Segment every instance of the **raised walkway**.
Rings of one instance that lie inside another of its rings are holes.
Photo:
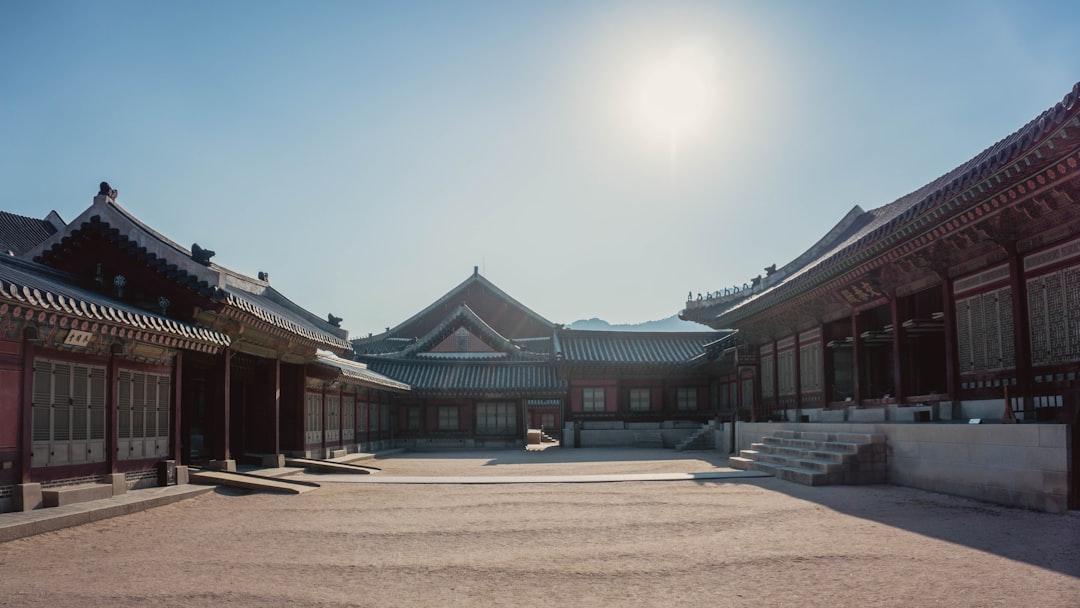
[[[749,478],[772,477],[767,472],[732,470],[730,471],[678,473],[608,474],[580,475],[527,475],[505,476],[392,476],[370,475],[366,476],[322,475],[318,476],[319,482],[330,483],[401,484],[450,484],[454,485],[574,483],[599,483],[649,481],[706,481],[737,478]]]
[[[728,470],[697,472],[635,473],[567,475],[561,474],[548,475],[418,476],[396,476],[384,475],[373,467],[366,467],[371,474],[328,474],[304,475],[304,468],[288,466],[280,468],[241,467],[246,476],[260,476],[267,485],[273,483],[273,479],[296,476],[308,482],[327,483],[430,484],[464,485],[499,484],[596,483],[658,481],[687,481],[702,482],[727,479],[770,477],[765,472]],[[50,508],[0,514],[0,543],[162,506],[213,491],[214,485],[185,484],[181,485],[134,490],[109,498]],[[582,451],[578,453],[572,451],[556,452],[553,461],[563,462],[574,461],[578,455],[587,454],[594,458],[600,455],[602,459],[621,460],[644,454],[637,450]],[[378,456],[383,458],[403,450],[390,450],[376,454],[355,454],[331,460],[344,463],[359,462]],[[533,456],[513,454],[519,462],[529,462]],[[505,458],[507,452],[499,452]]]

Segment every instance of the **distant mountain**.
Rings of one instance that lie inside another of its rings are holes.
[[[668,318],[635,324],[611,324],[599,318],[595,318],[579,320],[569,324],[568,328],[578,330],[592,330],[596,331],[607,330],[629,331],[678,332],[698,331],[703,332],[712,331],[709,327],[700,324],[679,319],[676,314]]]

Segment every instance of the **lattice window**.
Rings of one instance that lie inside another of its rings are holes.
[[[586,387],[582,389],[583,394],[582,409],[585,412],[602,412],[606,410],[605,401],[605,389],[602,387]]]
[[[48,466],[92,462],[105,461],[105,410],[106,376],[104,367],[41,359],[34,361],[31,413],[32,466]]]
[[[1074,266],[1029,280],[1027,285],[1032,364],[1037,365],[1049,365],[1080,360],[1080,267]]]
[[[357,412],[357,429],[361,432],[367,432],[369,424],[368,420],[369,416],[369,404],[361,402],[358,402],[356,406]]]
[[[354,439],[355,435],[354,431],[356,419],[356,413],[355,394],[347,393],[342,396],[342,439],[345,441],[350,441]]]
[[[439,430],[459,430],[459,408],[456,406],[438,406],[438,426]]]
[[[326,437],[328,441],[338,441],[340,437],[340,398],[338,394],[327,394],[324,400],[326,411]]]
[[[649,411],[651,407],[650,396],[650,388],[632,388],[629,392],[629,405],[630,411]]]
[[[774,397],[774,377],[775,373],[774,362],[774,356],[770,354],[761,357],[761,390],[762,398],[770,398]]]
[[[795,374],[795,351],[789,350],[777,354],[778,389],[781,396],[792,395],[796,393]]]
[[[1000,289],[976,295],[956,301],[958,342],[961,370],[965,372],[981,372],[1015,367],[1015,357],[1011,294],[1011,288],[1005,287]]]
[[[800,374],[801,392],[806,393],[821,390],[823,373],[821,357],[821,342],[817,342],[800,347]]]
[[[117,413],[118,433],[117,453],[119,459],[134,459],[166,456],[168,452],[171,380],[169,376],[121,368],[118,372],[118,409]]]
[[[691,387],[677,388],[677,409],[681,411],[692,411],[698,409],[697,394],[697,388]]]
[[[516,414],[517,409],[514,403],[507,402],[502,403],[481,403],[476,405],[476,433],[481,434],[511,434],[516,432],[517,419]]]
[[[322,442],[323,418],[322,412],[323,404],[322,394],[315,392],[306,392],[306,428],[305,433],[306,441],[309,445]]]

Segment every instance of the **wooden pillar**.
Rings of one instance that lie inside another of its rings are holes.
[[[117,473],[118,451],[118,419],[119,395],[117,389],[119,380],[118,375],[117,356],[113,352],[109,357],[106,368],[107,385],[105,391],[106,400],[105,415],[105,427],[106,431],[105,444],[105,454],[108,473]]]
[[[327,445],[327,422],[328,418],[327,393],[326,385],[322,385],[320,392],[321,404],[320,410],[322,419],[321,424],[320,442],[321,454],[320,458],[325,458]]]
[[[793,330],[794,358],[794,377],[795,399],[794,403],[795,413],[795,421],[800,421],[802,400],[802,385],[801,380],[802,370],[801,345],[799,331]]]
[[[274,455],[281,454],[280,429],[281,373],[281,359],[275,359],[274,368],[273,412],[273,443]]]
[[[177,464],[181,464],[182,458],[181,428],[182,396],[183,362],[183,351],[178,349],[175,353],[173,375],[171,425],[171,444],[169,452]]]
[[[1010,280],[1011,302],[1013,322],[1013,336],[1015,352],[1016,386],[1015,391],[1009,391],[1014,397],[1022,400],[1023,410],[1028,411],[1034,408],[1031,386],[1032,371],[1030,343],[1030,328],[1026,279],[1021,257],[1014,242],[1010,242],[1007,246]]]
[[[897,403],[902,403],[906,395],[904,377],[906,355],[908,348],[905,331],[902,324],[906,311],[906,307],[899,297],[894,294],[890,299],[890,312],[892,320],[893,334],[892,344],[893,360],[893,381],[892,394]]]
[[[22,340],[22,376],[19,413],[20,435],[19,445],[20,475],[20,483],[26,484],[31,482],[32,453],[32,429],[33,403],[34,363],[33,348],[28,333],[30,329],[24,329]]]
[[[214,443],[215,448],[213,458],[219,460],[231,460],[230,439],[231,365],[232,352],[230,348],[226,347],[221,356],[222,362],[219,367],[216,378],[218,386],[216,388],[218,409],[216,436]]]
[[[944,326],[946,390],[950,400],[955,401],[959,400],[959,372],[960,368],[957,336],[956,311],[953,293],[953,280],[946,275],[942,273],[942,293]]]
[[[851,318],[852,329],[853,389],[853,404],[857,405],[861,404],[863,397],[862,367],[863,350],[861,342],[861,327],[860,312],[853,310]]]

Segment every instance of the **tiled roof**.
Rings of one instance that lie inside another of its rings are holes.
[[[368,345],[392,338],[415,338],[426,335],[434,328],[445,320],[446,316],[462,305],[466,305],[475,312],[498,333],[510,340],[549,336],[554,324],[514,299],[477,272],[474,267],[474,274],[431,304],[410,318],[385,332],[353,341],[356,352],[369,352]]]
[[[538,340],[512,341],[501,335],[481,318],[466,304],[462,304],[424,336],[399,346],[400,340],[396,343],[385,339],[375,342],[367,343],[363,340],[353,341],[354,352],[362,352],[367,355],[391,358],[410,358],[420,356],[435,347],[459,328],[464,327],[497,351],[497,355],[538,360],[548,359],[548,353],[530,351],[528,347],[534,344],[543,346],[543,342]],[[382,352],[370,349],[375,344],[389,346],[389,350]],[[486,356],[493,357],[496,353],[487,353]],[[475,352],[462,354],[476,356]],[[356,351],[355,346],[364,350]],[[441,356],[453,356],[449,353]]]
[[[534,394],[540,392],[559,392],[566,390],[566,383],[557,377],[554,365],[547,363],[519,362],[500,362],[494,363],[466,362],[378,360],[367,360],[367,364],[370,369],[409,385],[413,394],[444,395],[472,395],[489,393],[512,394]]]
[[[200,327],[179,322],[107,298],[101,295],[75,285],[76,278],[42,265],[6,256],[0,256],[0,312],[6,312],[12,304],[56,313],[84,321],[87,327],[98,328],[113,326],[127,329],[128,337],[182,348],[212,352],[231,343],[227,335]]]
[[[726,336],[731,332],[645,332],[599,331],[561,329],[556,332],[556,356],[569,363],[600,364],[629,364],[674,365],[685,364],[702,354],[705,346]]]
[[[226,301],[229,305],[246,312],[272,325],[286,330],[320,344],[327,345],[344,350],[349,349],[349,343],[340,337],[323,330],[314,324],[304,320],[298,312],[280,304],[271,298],[234,289],[226,289],[227,296]]]
[[[0,211],[0,255],[4,255],[7,251],[11,251],[14,255],[19,255],[44,241],[58,230],[48,219],[37,219]]]
[[[334,353],[327,351],[317,351],[316,358],[316,363],[325,366],[337,369],[344,377],[358,381],[362,384],[379,388],[385,388],[406,391],[411,390],[408,385],[370,370],[365,364],[337,357]]]
[[[311,341],[321,346],[344,351],[348,349],[347,333],[303,309],[275,291],[267,283],[212,263],[204,265],[192,260],[190,250],[177,244],[140,221],[113,200],[99,195],[92,205],[62,231],[28,252],[44,262],[71,254],[68,250],[70,243],[85,234],[98,233],[129,253],[142,264],[175,283],[213,301],[225,303],[235,309],[251,315],[267,324]]]
[[[982,201],[978,196],[963,196],[971,189],[1000,172],[1014,169],[1018,173],[1022,171],[1020,160],[1034,151],[1068,122],[1076,127],[1080,110],[1080,83],[1077,83],[1065,98],[1017,131],[991,146],[969,161],[913,192],[889,204],[867,212],[867,217],[856,231],[778,284],[758,294],[736,303],[713,320],[718,324],[727,324],[766,309],[812,286],[841,275],[852,267],[880,253],[881,249],[895,244],[909,232],[908,226],[917,226],[920,231],[930,224],[942,224],[950,218],[969,212],[971,206]]]

